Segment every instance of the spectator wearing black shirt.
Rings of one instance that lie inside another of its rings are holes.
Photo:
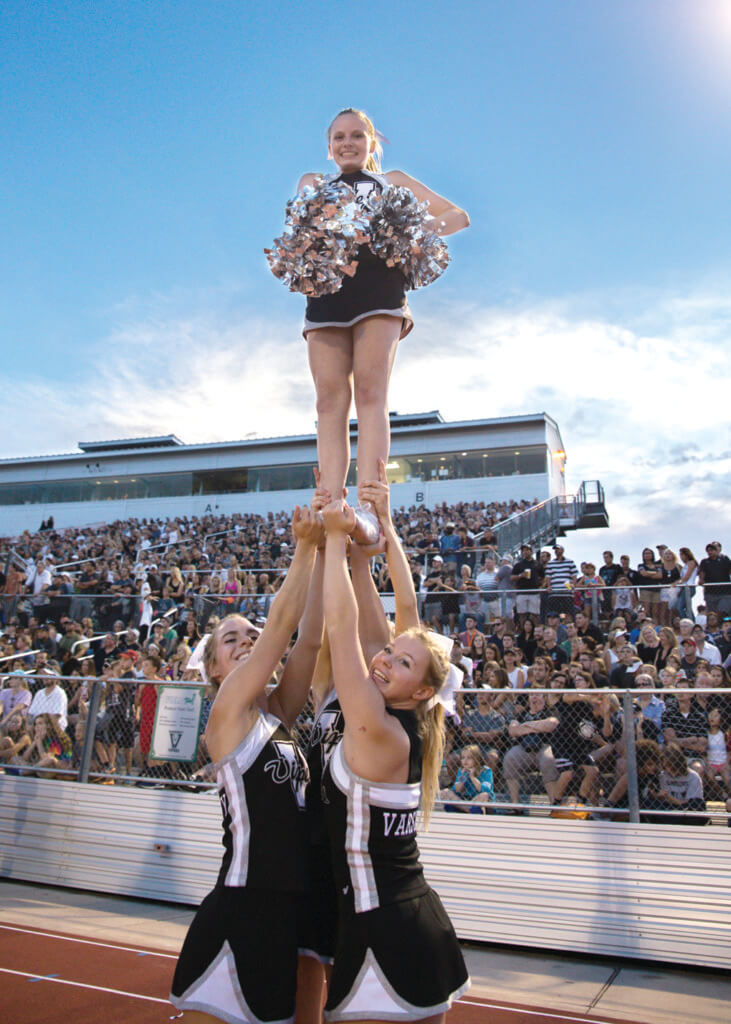
[[[592,622],[588,614],[582,610],[576,612],[575,621],[579,639],[587,637],[591,637],[597,645],[603,644],[605,638],[604,634],[600,628]]]
[[[492,625],[493,631],[487,638],[487,642],[496,646],[502,656],[504,649],[503,640],[506,634],[506,625],[504,619],[500,618],[494,621]]]
[[[517,591],[516,598],[516,607],[521,625],[528,616],[533,620],[534,624],[538,622],[540,615],[540,596],[538,592],[543,584],[544,573],[538,562],[534,559],[531,545],[526,544],[521,547],[521,559],[512,566],[511,581]]]
[[[731,617],[723,620],[720,634],[715,638],[717,647],[721,655],[722,663],[731,655]]]
[[[698,583],[704,587],[704,598],[707,610],[726,614],[731,613],[731,560],[721,553],[720,547],[717,542],[711,542],[706,547],[707,557],[701,560],[698,573]]]
[[[634,646],[626,642],[618,650],[619,662],[611,671],[609,679],[609,684],[612,689],[632,689],[636,675],[642,664],[642,660],[637,656]]]
[[[97,676],[102,676],[106,668],[119,658],[121,651],[114,633],[107,633],[101,642],[94,645],[94,655],[95,671]]]
[[[559,669],[568,663],[569,658],[565,650],[557,644],[557,639],[555,630],[550,627],[544,627],[543,634],[544,644],[543,655],[549,658],[553,665],[554,669]]]
[[[530,665],[533,663],[537,646],[534,634],[534,625],[531,619],[527,618],[523,624],[522,628],[517,638],[517,643],[523,655],[523,660],[526,665]]]
[[[661,580],[661,564],[655,560],[653,549],[646,546],[642,553],[642,560],[638,565],[636,572],[636,580],[640,586],[639,598],[650,615],[654,615],[655,611],[660,606],[660,591],[657,585]]]
[[[681,647],[682,651],[681,668],[683,669],[688,680],[694,681],[698,668],[698,652],[695,640],[691,638],[687,638],[682,641]]]
[[[678,680],[676,700],[672,702],[666,701],[666,709],[662,716],[662,730],[666,744],[677,743],[687,755],[704,755],[707,748],[707,739],[708,725],[706,712],[693,703],[692,693],[686,682]]]
[[[508,735],[514,744],[505,756],[503,763],[503,774],[509,793],[511,802],[515,804],[519,802],[520,781],[531,771],[540,770],[546,790],[550,794],[556,779],[556,771],[547,750],[552,734],[559,725],[558,717],[546,705],[545,696],[540,693],[528,693],[528,710],[519,710],[517,715],[508,725]]]
[[[83,566],[75,581],[76,595],[71,603],[70,615],[73,619],[93,615],[93,601],[87,595],[102,592],[103,588],[93,563],[87,562]]]
[[[603,552],[603,564],[599,569],[599,575],[603,581],[606,588],[611,588],[615,586],[622,572],[621,566],[614,563],[613,551],[607,550]],[[612,609],[612,590],[605,589],[601,596],[603,614],[607,617],[611,615]]]
[[[582,770],[583,776],[579,790],[579,797],[590,800],[598,775],[598,768],[591,754],[597,732],[593,705],[580,693],[561,695],[560,699],[552,708],[553,715],[558,717],[559,725],[551,735],[551,747],[559,775],[552,794],[552,803],[560,803],[577,770]],[[551,684],[560,683],[559,689],[572,686],[568,677],[559,672],[551,679]]]

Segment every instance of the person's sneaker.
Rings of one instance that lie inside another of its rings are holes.
[[[380,535],[380,528],[377,516],[370,505],[359,504],[355,509],[355,525],[352,536],[354,541],[359,544],[365,546],[369,546],[377,543]]]

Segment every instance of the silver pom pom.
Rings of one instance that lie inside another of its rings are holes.
[[[273,274],[285,282],[290,290],[310,296],[320,296],[336,292],[340,287],[344,275],[354,276],[357,268],[358,247],[368,241],[368,215],[359,205],[351,188],[342,182],[319,177],[312,186],[306,187],[287,204],[285,226],[282,236],[274,240],[273,248],[264,250]]]
[[[446,268],[450,259],[446,244],[442,238],[429,228],[430,219],[427,202],[419,202],[407,187],[389,185],[380,195],[372,194],[366,202],[371,215],[370,244],[371,250],[390,266],[399,265],[406,278],[408,288],[413,289],[425,286],[437,279]]]

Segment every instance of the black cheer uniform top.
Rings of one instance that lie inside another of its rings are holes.
[[[326,766],[323,780],[323,789],[334,873],[341,909],[361,913],[422,895],[428,891],[419,859],[416,830],[421,792],[421,745],[416,714],[411,711],[386,709],[397,718],[409,736],[410,746],[409,774],[407,783],[376,783],[360,778],[346,764],[342,740],[337,746]]]
[[[402,317],[402,338],[412,328],[413,322],[406,298],[406,280],[399,266],[388,267],[384,260],[374,254],[367,243],[358,248],[358,268],[353,276],[344,275],[341,286],[335,293],[307,299],[304,330],[327,326],[350,326],[362,319],[378,314]],[[387,182],[384,177],[364,170],[339,174],[336,180],[342,181],[352,188],[358,201],[362,204],[371,192],[382,192]]]
[[[275,716],[259,711],[255,724],[236,750],[216,764],[217,779],[223,814],[223,838],[224,854],[217,885],[293,891],[302,890],[306,887],[305,853],[306,849],[305,792],[308,779],[307,763],[290,733]]]
[[[324,701],[314,720],[307,752],[310,781],[306,791],[306,806],[308,822],[309,840],[312,845],[327,847],[328,837],[323,805],[324,799],[322,789],[324,770],[333,752],[343,736],[344,720],[341,708],[334,689]]]

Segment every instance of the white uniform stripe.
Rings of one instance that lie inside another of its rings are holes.
[[[407,784],[371,783],[354,774],[346,762],[342,740],[336,748],[329,762],[329,769],[336,785],[345,795],[347,804],[345,846],[354,900],[354,910],[358,913],[374,910],[380,905],[373,863],[369,850],[371,815],[371,806],[395,808],[404,811],[415,810],[419,807],[421,787],[419,783]]]
[[[368,849],[370,818],[369,808],[364,798],[364,788],[355,782],[348,796],[348,815],[350,835],[347,846],[350,851],[349,860],[356,912],[363,912],[377,907],[377,899],[374,894],[375,882],[372,863]]]
[[[359,777],[350,769],[346,762],[342,743],[340,743],[331,758],[330,769],[334,781],[340,790],[345,793],[349,792],[353,781],[357,781],[367,788],[370,802],[378,806],[408,810],[417,809],[420,803],[421,783],[373,783]]]
[[[230,829],[232,840],[232,858],[224,883],[229,886],[246,886],[248,878],[251,826],[243,776],[259,755],[266,743],[279,726],[279,721],[273,715],[265,715],[260,710],[256,721],[244,739],[234,751],[216,764],[218,783],[225,789],[231,822]]]
[[[226,877],[225,884],[231,886],[245,886],[247,881],[249,857],[250,824],[243,780],[235,764],[229,763],[221,767],[220,774],[226,791],[231,819],[230,829],[232,838],[232,858]]]

